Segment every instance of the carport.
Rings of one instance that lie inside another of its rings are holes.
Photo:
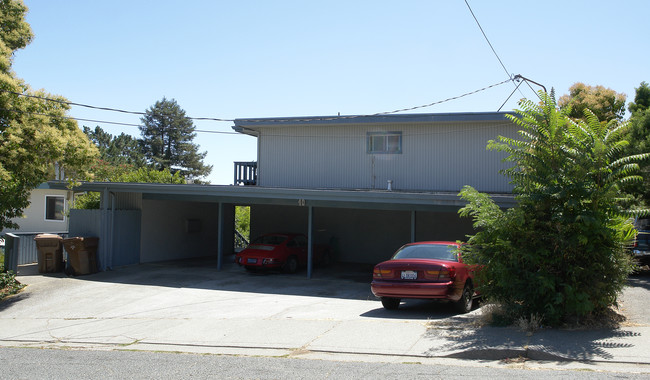
[[[75,192],[95,191],[101,193],[101,210],[72,210],[70,217],[70,236],[100,236],[98,256],[101,271],[113,266],[191,257],[209,256],[216,251],[218,271],[222,269],[224,257],[233,251],[234,219],[234,205],[251,205],[251,235],[292,229],[307,234],[309,246],[307,276],[312,278],[313,262],[312,245],[324,237],[322,231],[345,237],[345,249],[341,250],[339,260],[344,261],[373,260],[387,254],[408,241],[443,239],[434,230],[444,231],[444,238],[463,239],[471,226],[471,220],[458,221],[457,210],[464,205],[456,193],[434,192],[411,192],[380,190],[333,190],[266,188],[255,186],[184,185],[166,184],[89,182],[75,187]],[[502,207],[512,207],[515,201],[511,194],[494,194],[493,199]],[[49,186],[65,188],[66,183],[52,181]],[[178,248],[191,243],[191,252]],[[353,247],[348,247],[353,238],[358,238]]]

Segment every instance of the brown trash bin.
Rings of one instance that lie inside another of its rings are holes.
[[[63,257],[62,242],[63,238],[61,236],[53,234],[40,234],[34,237],[37,249],[38,271],[40,273],[52,273],[61,272],[63,269]]]
[[[96,256],[99,237],[73,237],[71,238],[63,239],[63,245],[68,255],[68,264],[72,275],[82,275],[96,273],[97,271],[97,263]]]

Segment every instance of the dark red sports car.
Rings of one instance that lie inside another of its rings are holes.
[[[469,312],[472,308],[475,295],[474,288],[474,267],[463,263],[458,243],[445,241],[430,241],[407,244],[400,248],[390,260],[377,264],[374,268],[371,288],[374,295],[380,298],[385,309],[397,309],[404,298],[448,300],[454,302],[458,310],[463,313]]]
[[[273,233],[260,236],[253,241],[248,247],[236,255],[235,261],[241,266],[244,266],[247,270],[278,269],[282,270],[288,273],[294,273],[301,266],[307,265],[308,257],[308,240],[306,235],[294,233]],[[330,254],[329,247],[324,245],[314,245],[313,248],[314,259],[316,263],[322,266],[328,265],[331,259]]]

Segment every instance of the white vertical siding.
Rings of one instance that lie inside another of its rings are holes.
[[[23,216],[11,220],[20,226],[18,230],[10,229],[6,229],[2,232],[35,233],[56,233],[68,231],[68,213],[70,205],[72,191],[67,190],[39,189],[34,189],[30,195],[30,205],[23,210]],[[53,220],[45,220],[46,196],[60,196],[65,198],[64,206],[65,214],[63,221]]]
[[[495,139],[498,135],[513,136],[517,128],[510,122],[505,120],[497,122],[474,123],[458,122],[453,123],[387,124],[376,125],[362,124],[338,126],[300,126],[266,127],[262,129],[259,143],[259,176],[259,186],[301,188],[386,189],[388,180],[393,180],[393,190],[434,191],[458,191],[465,185],[471,185],[481,191],[494,192],[507,192],[511,190],[508,180],[497,172],[506,165],[502,162],[503,154],[486,150],[488,140]],[[379,132],[397,131],[402,132],[402,154],[366,154],[366,132]]]

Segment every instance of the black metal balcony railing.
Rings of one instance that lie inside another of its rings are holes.
[[[257,184],[257,162],[234,162],[234,185],[243,185],[248,186]]]

